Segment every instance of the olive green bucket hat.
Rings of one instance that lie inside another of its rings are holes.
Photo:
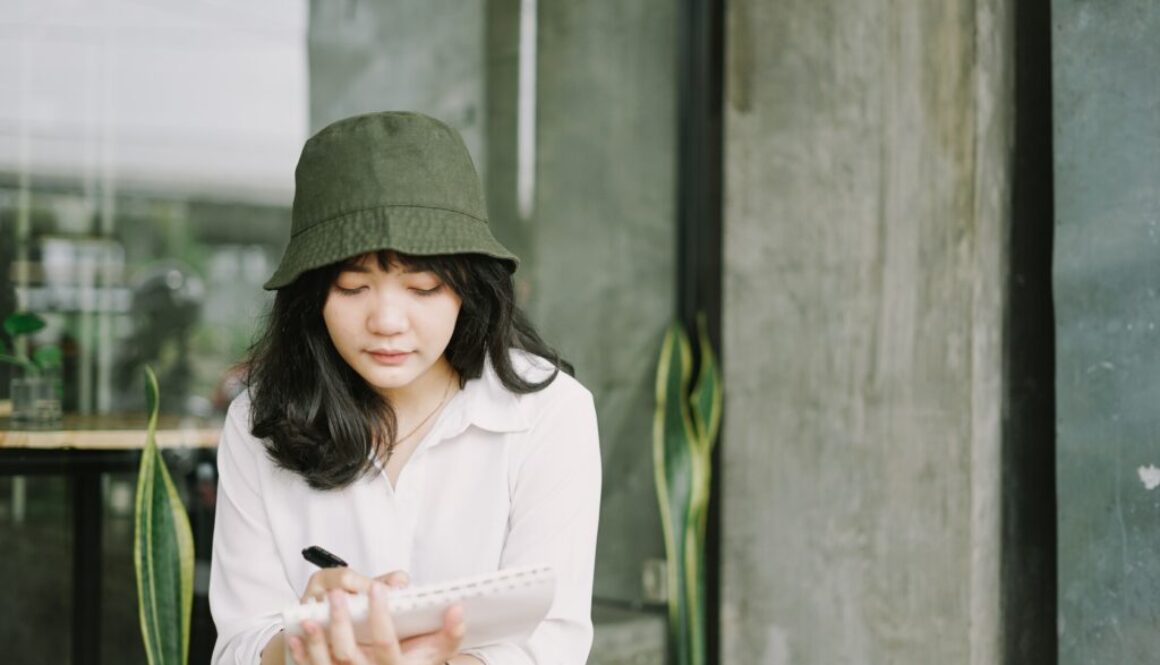
[[[274,275],[263,285],[269,290],[284,288],[304,272],[369,252],[387,249],[414,255],[478,253],[504,260],[514,273],[519,259],[496,240],[490,232],[482,188],[469,153],[459,134],[444,123],[419,113],[381,112],[344,119],[327,126],[305,142],[297,167],[290,242]]]

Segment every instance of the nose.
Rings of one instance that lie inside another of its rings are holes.
[[[405,304],[402,299],[390,293],[384,293],[375,298],[367,317],[367,330],[373,334],[386,336],[399,334],[407,331],[409,327],[409,318],[407,314]]]

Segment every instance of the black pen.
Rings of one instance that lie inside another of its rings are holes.
[[[309,562],[321,568],[345,567],[348,565],[344,560],[323,548],[315,545],[302,549],[302,556]]]

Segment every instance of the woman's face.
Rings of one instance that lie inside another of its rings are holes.
[[[418,271],[392,259],[386,271],[381,266],[374,253],[363,256],[344,267],[332,285],[323,308],[323,317],[331,339],[339,354],[370,386],[390,399],[404,394],[419,395],[426,391],[441,392],[445,390],[450,367],[443,355],[454,330],[461,305],[461,298],[433,272]]]

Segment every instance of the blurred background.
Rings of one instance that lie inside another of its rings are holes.
[[[485,183],[495,234],[523,258],[517,278],[520,298],[544,333],[578,368],[578,377],[598,395],[606,474],[598,591],[613,616],[647,615],[653,653],[660,647],[660,619],[647,609],[643,572],[664,557],[651,468],[652,379],[660,337],[674,309],[677,7],[662,3],[587,9],[522,2],[391,2],[56,0],[3,3],[0,11],[0,202],[0,313],[31,309],[49,323],[27,343],[60,345],[64,413],[86,415],[144,412],[143,365],[158,371],[162,410],[192,427],[214,428],[239,385],[234,367],[246,350],[271,298],[260,286],[272,273],[286,241],[297,153],[310,133],[342,117],[377,110],[419,110],[444,120],[462,132]],[[0,641],[20,655],[13,662],[69,662],[75,512],[68,479],[56,474],[13,475],[0,476],[0,548],[16,556],[0,575],[10,591],[0,603]],[[101,661],[109,663],[145,662],[138,632],[131,552],[133,468],[102,474]],[[168,452],[191,508],[199,559],[193,662],[204,662],[213,639],[204,601],[212,523],[213,449]],[[0,364],[0,398],[20,369]]]
[[[419,110],[462,131],[484,180],[495,234],[524,260],[516,276],[520,301],[597,397],[605,478],[595,589],[597,631],[592,663],[662,663],[663,647],[662,539],[650,458],[656,358],[666,324],[704,311],[724,366],[726,407],[709,522],[709,662],[831,665],[837,663],[1153,663],[1160,574],[1160,450],[1157,439],[1160,212],[1160,5],[1150,0],[952,0],[943,3],[731,0],[549,2],[538,0],[5,0],[0,11],[0,314],[33,310],[48,323],[16,350],[59,346],[63,422],[92,423],[144,411],[141,367],[157,369],[169,428],[178,440],[211,436],[239,383],[236,369],[271,299],[262,289],[285,243],[297,153],[309,134],[341,117],[381,109]],[[0,414],[0,639],[7,663],[72,663],[78,588],[101,595],[98,645],[84,662],[142,663],[131,554],[134,467],[119,457],[79,482],[55,461],[22,462]],[[191,663],[206,662],[214,634],[204,603],[216,473],[211,443],[166,452],[191,516],[199,556]],[[77,546],[87,525],[97,528],[99,579],[78,575]],[[0,363],[0,406],[19,370]]]

